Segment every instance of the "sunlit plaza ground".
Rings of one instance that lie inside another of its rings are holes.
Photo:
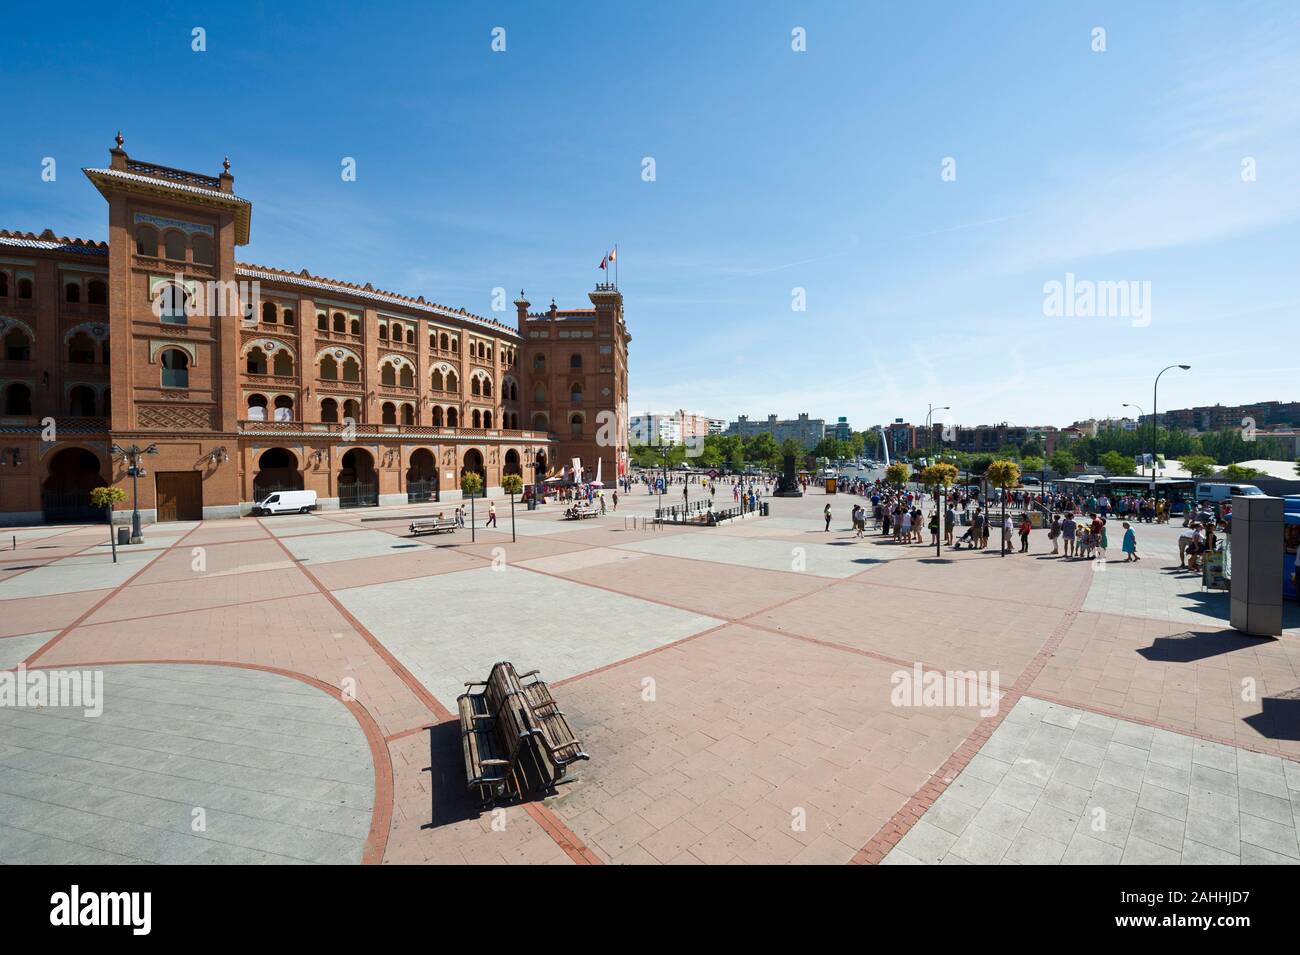
[[[1176,527],[1138,527],[1142,563],[1051,560],[1043,532],[1033,532],[1030,555],[956,551],[853,536],[847,495],[773,500],[771,515],[712,527],[645,528],[656,499],[639,490],[622,498],[618,512],[580,523],[561,520],[560,506],[516,512],[518,542],[511,543],[509,502],[499,501],[500,528],[410,539],[404,516],[439,509],[432,505],[146,527],[146,543],[121,549],[113,565],[104,526],[6,530],[0,561],[0,665],[103,671],[103,715],[62,707],[0,707],[0,862],[752,863],[1292,863],[1300,861],[1300,623],[1293,615],[1281,640],[1246,638],[1226,626],[1228,599],[1177,568]],[[482,813],[467,792],[454,700],[499,659],[542,671],[590,756],[553,795]],[[894,676],[923,671],[974,671],[996,677],[1002,698],[991,716],[975,705],[894,705]],[[835,515],[828,533],[819,516],[828,500]]]

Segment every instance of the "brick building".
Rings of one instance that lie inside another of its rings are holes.
[[[0,524],[91,518],[89,488],[114,483],[129,492],[121,512],[132,507],[125,459],[112,447],[153,449],[141,458],[140,507],[146,521],[237,516],[270,488],[312,488],[323,508],[458,499],[461,474],[475,470],[491,493],[509,472],[537,481],[578,457],[591,476],[600,457],[606,481],[616,475],[626,450],[627,343],[620,292],[608,284],[589,293],[593,309],[531,313],[521,294],[515,327],[457,309],[361,285],[237,261],[236,249],[249,241],[252,203],[236,195],[228,165],[215,177],[130,159],[118,138],[107,167],[83,170],[108,203],[108,242],[0,231]]]

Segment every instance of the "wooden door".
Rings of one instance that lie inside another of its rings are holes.
[[[156,472],[157,522],[197,520],[202,519],[202,479],[199,471],[186,471],[182,472]]]

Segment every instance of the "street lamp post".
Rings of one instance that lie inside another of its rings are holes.
[[[926,431],[927,439],[926,443],[927,457],[929,457],[932,447],[932,419],[933,411],[938,410],[951,410],[950,406],[935,407],[931,403],[928,407],[926,422],[927,420]]]
[[[1155,502],[1156,456],[1157,429],[1158,415],[1158,384],[1161,376],[1167,371],[1176,368],[1183,370],[1189,370],[1191,365],[1183,364],[1174,364],[1166,367],[1157,374],[1153,386],[1152,438],[1151,444],[1152,468],[1151,484],[1150,488],[1153,507]]]
[[[152,444],[143,449],[137,444],[133,444],[128,448],[123,448],[113,443],[111,453],[122,456],[127,465],[127,473],[132,478],[133,492],[132,529],[129,543],[138,544],[143,542],[141,526],[141,520],[138,504],[138,477],[141,471],[140,462],[141,455],[150,455],[158,453],[157,445]]]
[[[1139,423],[1141,415],[1145,414],[1144,410],[1139,406],[1133,403],[1123,403],[1123,407],[1127,408],[1131,407],[1137,409],[1139,416]],[[1142,474],[1145,475],[1145,464],[1143,464],[1142,470]],[[1139,442],[1140,440],[1140,424],[1139,426]],[[1153,456],[1153,469],[1154,467],[1154,454]]]

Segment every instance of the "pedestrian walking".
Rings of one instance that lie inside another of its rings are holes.
[[[497,516],[494,502],[489,502],[489,515],[488,520],[485,525],[485,527],[489,526],[493,527],[497,527]]]
[[[824,519],[825,523],[824,532],[828,532],[832,518],[831,506],[826,503],[824,510]]]
[[[1140,558],[1137,553],[1137,543],[1135,533],[1129,522],[1124,522],[1125,533],[1123,539],[1122,548],[1126,555],[1125,562],[1135,561],[1139,561]]]

